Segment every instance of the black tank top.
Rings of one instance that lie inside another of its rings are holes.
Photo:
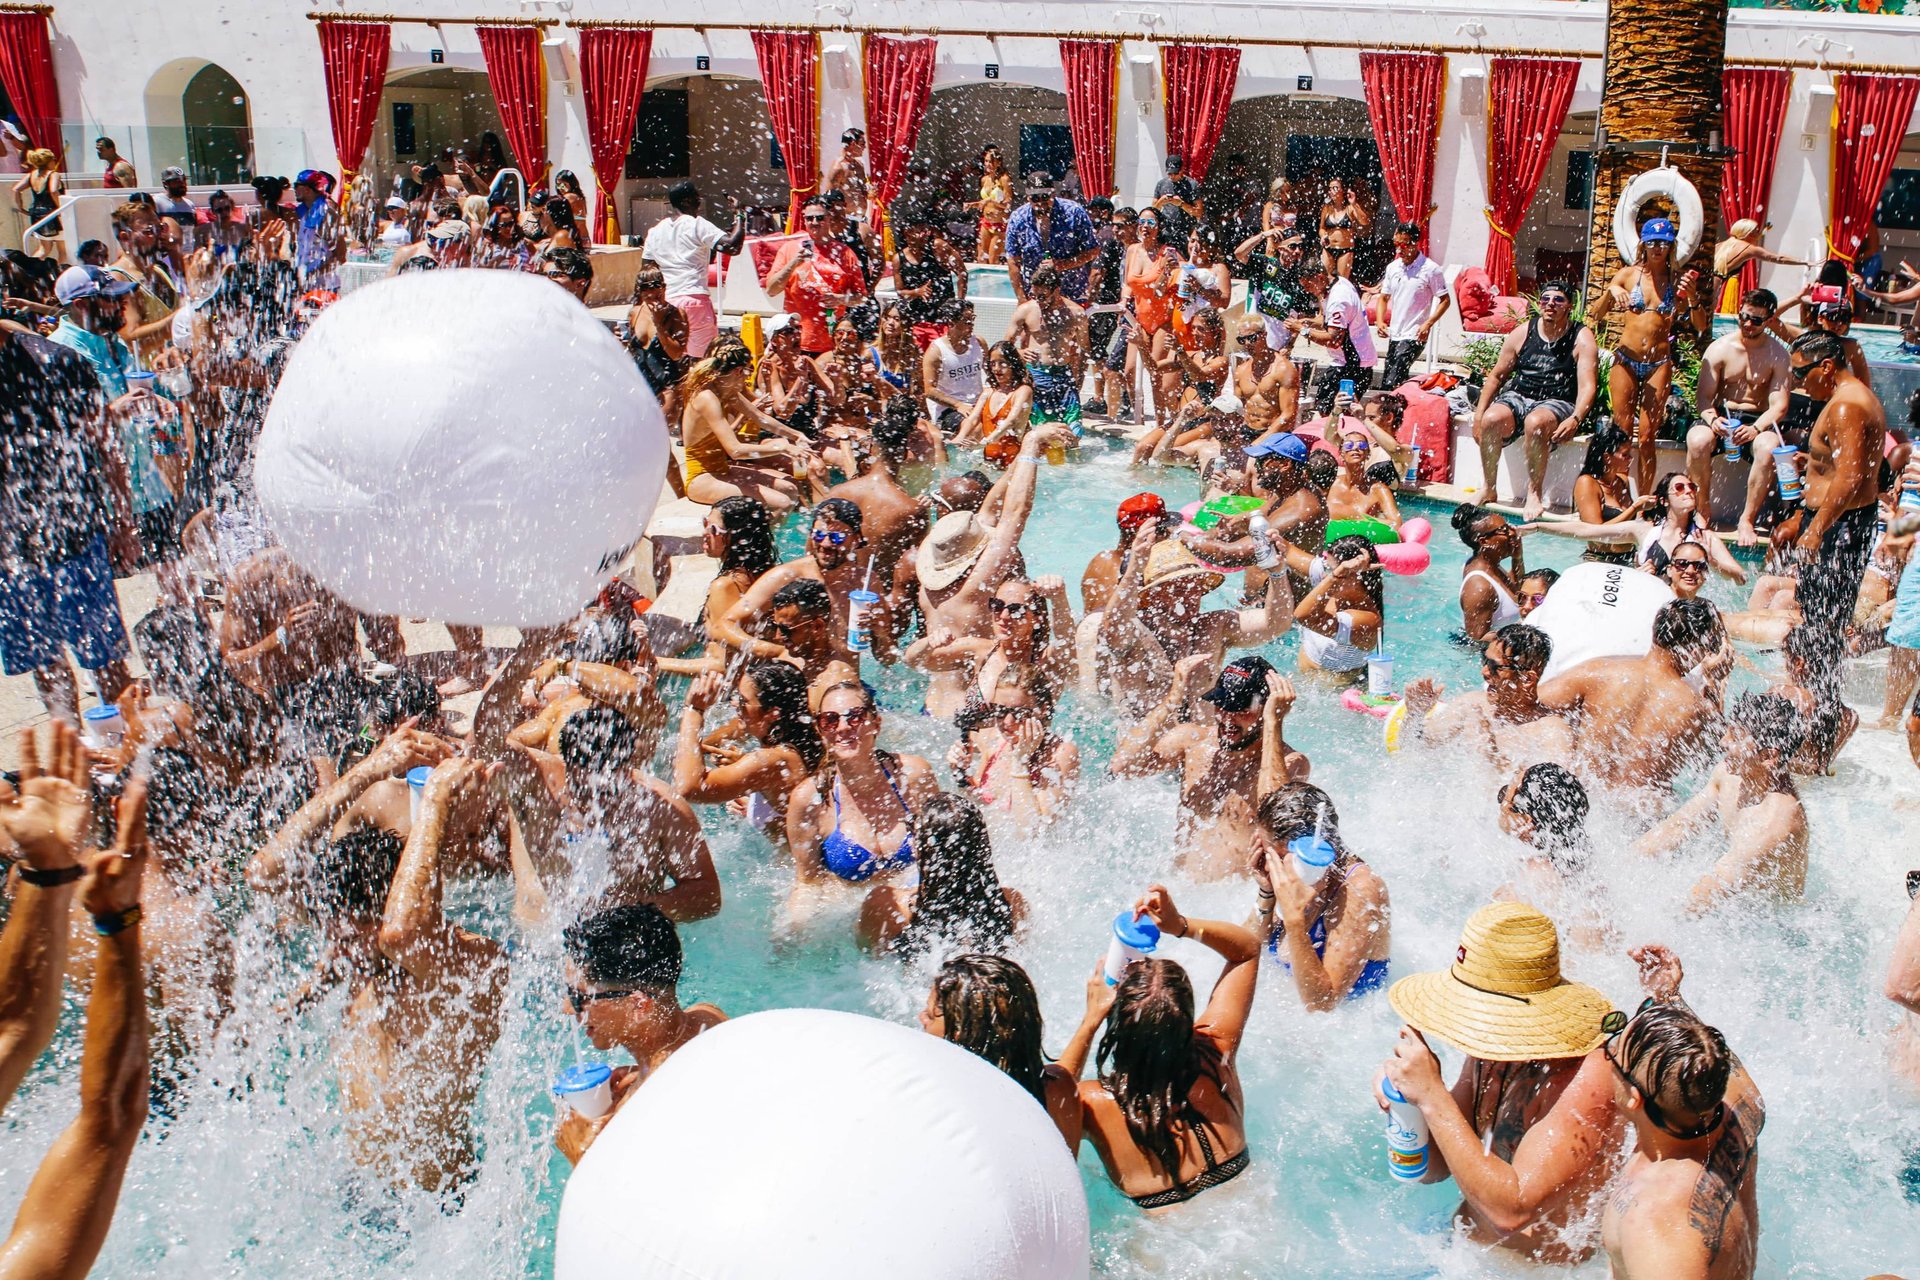
[[[1538,320],[1529,322],[1524,342],[1518,356],[1512,383],[1513,390],[1530,400],[1558,400],[1572,404],[1577,398],[1577,370],[1574,355],[1574,348],[1580,329],[1580,325],[1570,324],[1566,333],[1556,340],[1548,341],[1541,338]]]
[[[901,309],[909,324],[934,324],[941,306],[955,296],[954,280],[951,272],[945,264],[929,255],[916,263],[903,253],[897,258],[896,286],[901,289],[916,289],[930,284],[934,287],[926,299],[901,297]]]

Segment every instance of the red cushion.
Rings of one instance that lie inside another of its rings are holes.
[[[1409,381],[1394,390],[1407,400],[1407,408],[1396,435],[1403,443],[1420,448],[1419,477],[1422,483],[1449,482],[1452,474],[1451,456],[1452,428],[1449,405],[1445,397],[1423,390],[1417,382]]]
[[[1493,313],[1496,303],[1491,278],[1483,268],[1469,267],[1459,272],[1454,285],[1463,322],[1481,319]]]

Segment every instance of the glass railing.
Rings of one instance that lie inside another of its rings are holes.
[[[113,140],[120,155],[133,162],[142,187],[157,187],[161,171],[175,165],[187,171],[192,186],[242,184],[258,174],[292,175],[308,165],[306,138],[303,130],[225,125],[142,126],[108,123],[67,121],[60,125],[69,185],[79,189],[100,185],[106,167],[96,156],[94,142],[102,136]]]

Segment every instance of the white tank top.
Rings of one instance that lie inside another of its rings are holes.
[[[970,402],[978,399],[984,386],[984,346],[977,336],[970,338],[968,348],[956,354],[947,337],[943,336],[934,340],[933,346],[938,355],[939,365],[938,390],[955,399]]]
[[[1483,570],[1477,568],[1469,571],[1463,578],[1463,584],[1477,577],[1486,581],[1495,593],[1497,602],[1495,611],[1489,625],[1489,632],[1500,629],[1520,619],[1520,610],[1518,602],[1499,579]]]

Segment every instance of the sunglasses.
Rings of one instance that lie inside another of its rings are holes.
[[[1674,572],[1681,572],[1704,574],[1707,570],[1707,561],[1703,559],[1672,559],[1669,563]]]
[[[1669,492],[1697,492],[1696,486],[1690,480],[1674,480],[1668,486]]]
[[[591,1004],[603,1000],[624,998],[637,994],[632,990],[590,991],[569,985],[566,989],[566,999],[569,1007],[576,1016],[582,1015]]]
[[[1540,302],[1541,307],[1553,305],[1570,305],[1570,298],[1556,293],[1541,295]]]
[[[1687,1141],[1703,1137],[1718,1127],[1724,1118],[1725,1103],[1718,1103],[1710,1114],[1693,1127],[1677,1126],[1661,1111],[1650,1091],[1644,1087],[1621,1065],[1614,1053],[1614,1043],[1629,1026],[1656,1003],[1651,996],[1644,999],[1631,1018],[1616,1009],[1604,1017],[1601,1026],[1609,1037],[1602,1047],[1602,1052],[1609,1064],[1622,1081],[1640,1095],[1647,1120],[1663,1132],[1678,1140]]]
[[[827,221],[826,215],[803,215],[802,220],[803,224],[821,223]]]
[[[852,536],[850,532],[815,528],[811,533],[811,541],[817,544],[825,544],[837,547],[846,545]]]
[[[1029,602],[1009,602],[993,597],[988,603],[989,611],[995,615],[1004,615],[1010,619],[1016,620],[1024,618],[1033,612],[1034,606]]]
[[[824,711],[816,714],[815,721],[820,729],[828,731],[836,730],[842,727],[854,728],[867,722],[871,715],[870,708],[858,707],[844,712]]]
[[[1371,449],[1370,444],[1363,442],[1350,442],[1341,444],[1340,451],[1344,454],[1356,454],[1369,453]]]
[[[1526,599],[1529,604],[1536,608],[1543,604],[1547,597],[1547,593],[1543,592],[1527,593]]]
[[[1769,317],[1764,315],[1754,315],[1742,312],[1737,315],[1738,324],[1759,326],[1766,323]]]
[[[1811,362],[1804,364],[1789,364],[1790,378],[1796,383],[1804,381],[1813,370],[1818,367],[1818,362]]]
[[[997,704],[992,707],[992,713],[998,720],[1019,722],[1034,718],[1037,714],[1036,708],[1031,707]]]

